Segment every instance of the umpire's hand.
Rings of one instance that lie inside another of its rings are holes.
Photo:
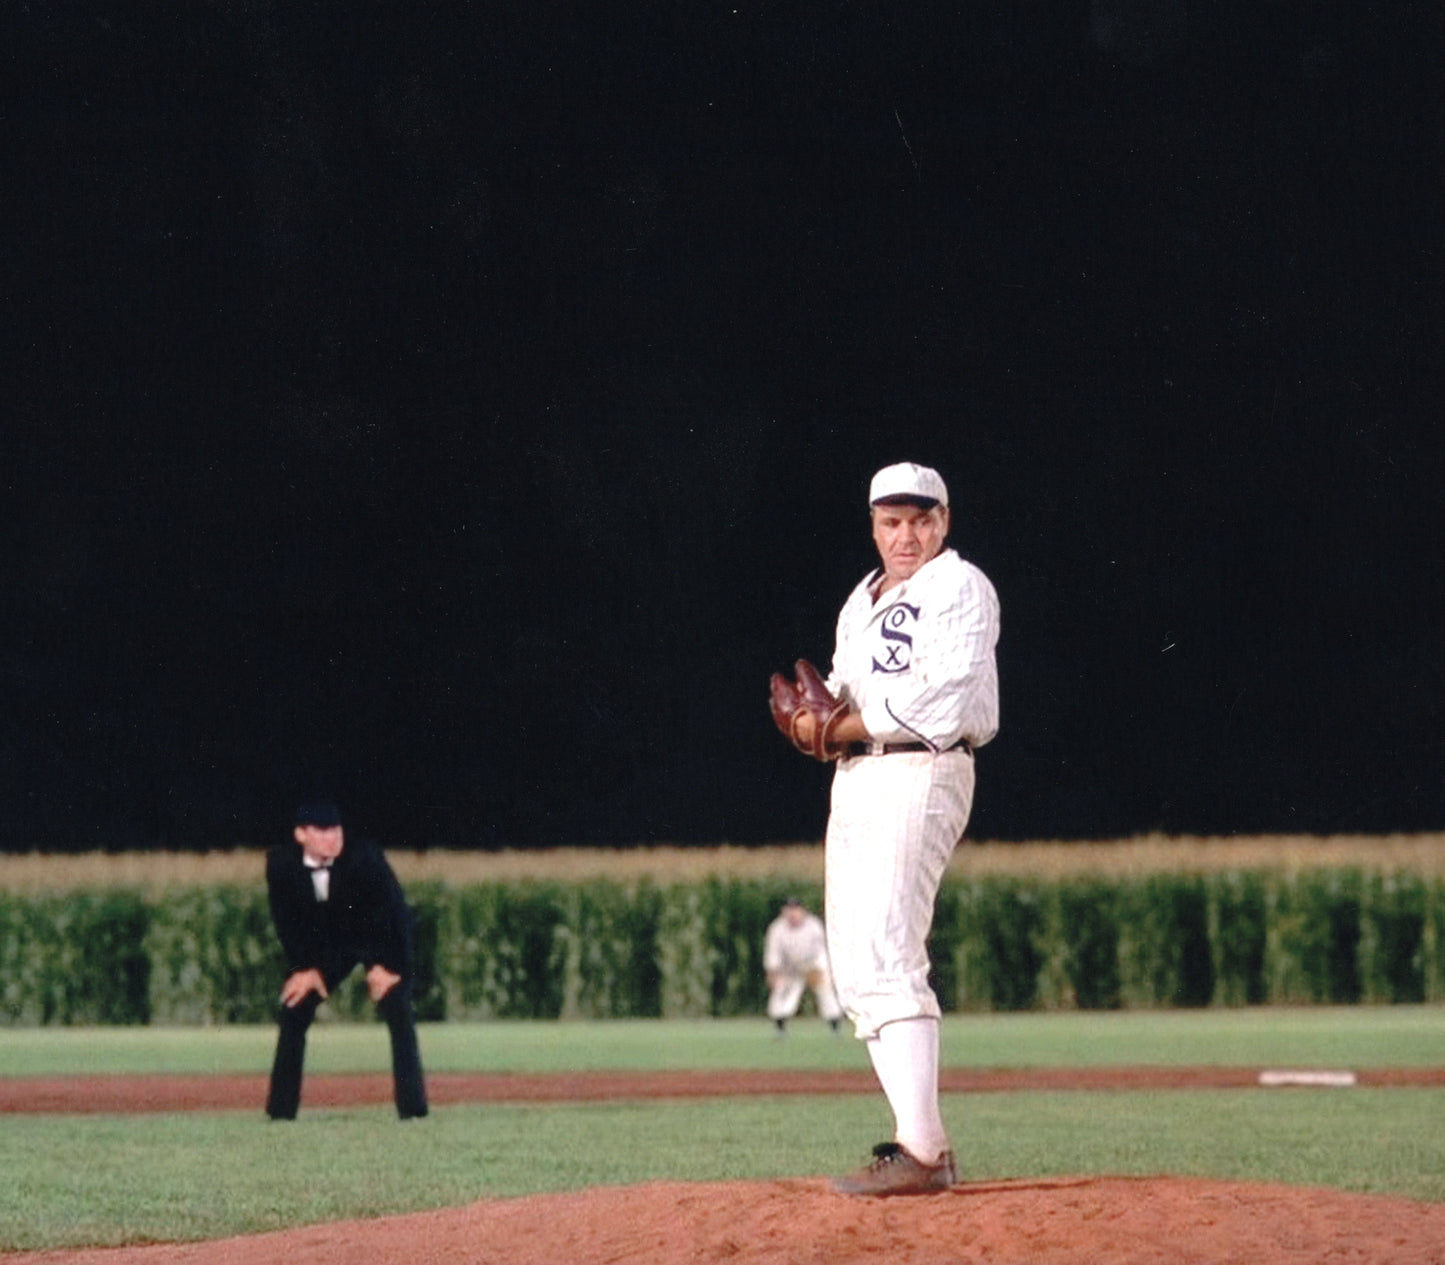
[[[401,976],[392,972],[379,963],[369,969],[366,976],[369,995],[373,1003],[378,1003],[400,982]]]
[[[302,1002],[308,994],[314,991],[324,1000],[328,995],[322,974],[318,969],[312,968],[295,972],[286,979],[281,994],[281,1001],[288,1008],[293,1008]]]

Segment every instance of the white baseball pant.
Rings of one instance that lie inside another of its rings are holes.
[[[854,757],[840,761],[834,776],[825,846],[825,900],[830,959],[837,994],[860,1039],[874,1038],[882,1026],[902,1019],[941,1017],[939,1003],[928,982],[927,942],[938,889],[950,857],[968,822],[974,787],[974,762],[971,753],[960,749],[936,754],[926,752]]]

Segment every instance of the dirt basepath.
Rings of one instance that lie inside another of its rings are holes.
[[[850,1199],[836,1195],[823,1178],[762,1182],[710,1183],[661,1182],[507,1200],[483,1200],[462,1208],[326,1225],[204,1243],[0,1254],[2,1265],[438,1265],[815,1265],[975,1265],[1209,1265],[1238,1260],[1264,1265],[1445,1265],[1445,1205],[1311,1188],[1160,1178],[1091,1177],[963,1182],[944,1195],[902,1199]],[[434,1104],[759,1094],[877,1092],[870,1074],[676,1073],[512,1077],[437,1075],[428,1078]],[[265,1077],[0,1078],[0,1112],[115,1112],[262,1109]],[[946,1073],[945,1090],[1238,1088],[1260,1084],[1259,1068],[1129,1068]],[[384,1076],[312,1076],[305,1087],[307,1107],[389,1103],[391,1078]],[[1356,1071],[1355,1083],[1363,1085],[1445,1085],[1445,1068]]]
[[[552,1075],[430,1074],[427,1079],[430,1099],[436,1106],[469,1102],[544,1101],[593,1101],[623,1098],[688,1098],[751,1095],[877,1093],[872,1072],[743,1072],[663,1071],[659,1072],[598,1072]],[[260,1110],[266,1095],[266,1076],[136,1076],[0,1078],[0,1113],[120,1113],[238,1109]],[[1259,1087],[1263,1070],[1253,1067],[1146,1067],[1048,1068],[1002,1071],[946,1069],[940,1079],[945,1092],[1001,1092],[1031,1090],[1120,1090]],[[393,1090],[389,1074],[307,1076],[304,1089],[304,1107],[337,1107],[390,1103]],[[1445,1086],[1445,1067],[1362,1069],[1351,1073],[1360,1086]]]

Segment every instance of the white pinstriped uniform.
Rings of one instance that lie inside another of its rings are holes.
[[[978,749],[996,735],[999,718],[996,648],[1000,629],[999,603],[994,588],[982,571],[946,548],[912,575],[874,600],[882,572],[874,570],[851,594],[840,613],[829,689],[855,706],[875,743],[923,742],[927,751],[857,756],[840,760],[834,776],[825,851],[825,916],[835,987],[860,1039],[875,1036],[882,1025],[898,1020],[941,1015],[928,981],[927,939],[941,875],[969,819],[974,786],[974,759],[959,741]]]

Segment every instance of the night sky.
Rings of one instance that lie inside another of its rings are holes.
[[[1136,833],[1383,832],[1445,829],[1441,643],[1442,22],[1437,5],[1159,0],[1030,3],[567,5],[542,1],[448,6],[278,3],[6,5],[0,20],[0,268],[7,308],[0,848],[227,847],[283,838],[296,799],[325,790],[361,831],[397,848],[794,841],[822,836],[828,771],[793,753],[768,720],[766,677],[801,656],[826,665],[841,601],[874,560],[864,502],[873,469],[906,458],[939,467],[954,494],[953,544],[990,574],[1002,598],[1002,733],[981,755],[972,836],[993,839],[1117,837]]]

